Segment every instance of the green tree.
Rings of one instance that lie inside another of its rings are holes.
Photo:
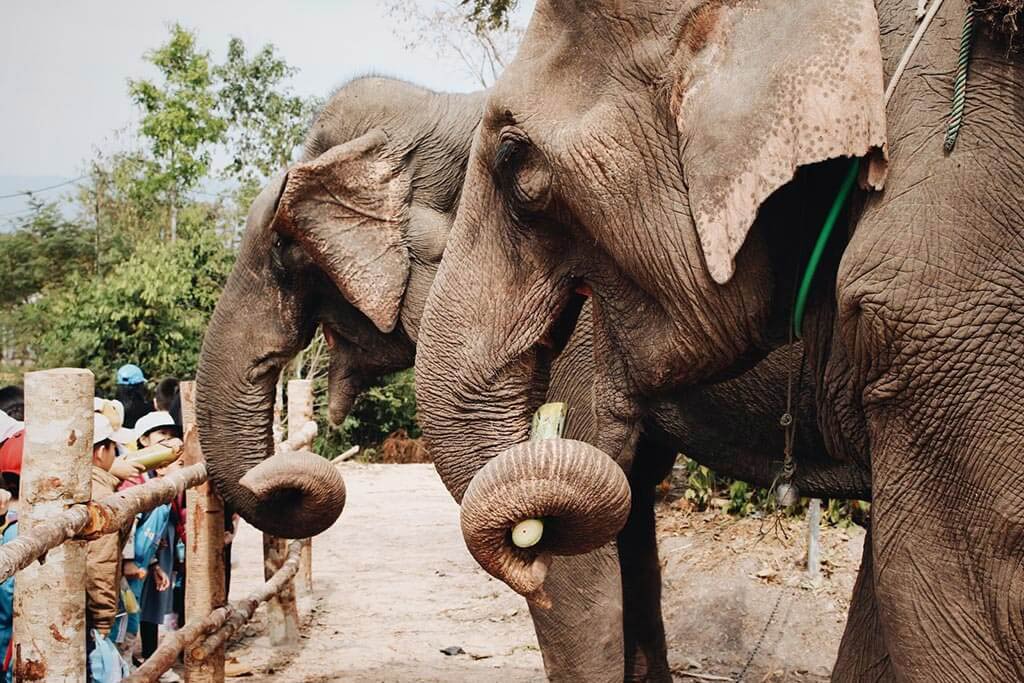
[[[34,348],[39,364],[45,367],[69,366],[90,368],[96,375],[98,384],[105,390],[111,389],[114,369],[125,362],[141,363],[152,376],[171,375],[185,377],[194,375],[204,330],[233,263],[234,255],[212,231],[203,227],[206,219],[201,210],[192,206],[182,214],[182,235],[175,245],[152,241],[139,244],[132,257],[108,268],[102,278],[73,277],[65,287],[48,291],[36,302],[26,307],[25,318],[34,335]]]
[[[285,168],[291,160],[294,149],[302,142],[318,100],[294,95],[287,82],[297,71],[277,55],[272,44],[267,44],[249,58],[242,40],[234,37],[229,41],[226,62],[214,69],[220,83],[217,95],[220,109],[228,126],[226,138],[231,161],[226,172],[240,183],[239,204],[247,206],[267,178]]]
[[[145,56],[160,71],[161,79],[159,83],[147,80],[129,80],[129,92],[133,100],[142,110],[141,132],[148,142],[151,154],[147,176],[150,191],[162,198],[169,211],[169,236],[172,242],[177,238],[177,221],[180,202],[208,173],[211,161],[211,147],[222,139],[226,124],[216,111],[217,100],[213,87],[213,76],[208,52],[198,50],[194,34],[175,23],[171,28],[169,42]]]
[[[30,201],[31,212],[16,223],[14,231],[0,235],[0,308],[8,310],[20,304],[47,286],[58,286],[73,274],[86,271],[92,266],[95,255],[91,230],[64,217],[59,204],[44,202],[33,197]]]
[[[90,224],[94,240],[95,272],[101,273],[104,268],[126,258],[138,243],[153,239],[160,234],[166,219],[166,207],[150,181],[151,161],[139,152],[120,152],[109,156],[101,152],[88,165],[85,179],[81,182],[75,199],[81,220]]]
[[[489,20],[482,10],[469,6],[467,2],[458,0],[440,0],[425,8],[420,0],[386,0],[385,6],[390,17],[395,21],[394,30],[396,35],[404,40],[407,50],[427,45],[440,58],[455,58],[461,61],[467,74],[473,77],[485,88],[492,85],[514,54],[523,33],[522,27],[512,25],[507,16],[496,22]]]
[[[461,4],[468,7],[468,12],[471,19],[488,28],[497,29],[507,28],[509,24],[509,15],[516,7],[518,0],[461,0]]]

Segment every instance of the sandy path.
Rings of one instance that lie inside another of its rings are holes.
[[[232,654],[262,674],[245,680],[286,682],[343,681],[484,681],[499,679],[512,682],[544,680],[543,667],[525,602],[480,569],[465,548],[458,525],[458,509],[430,465],[363,465],[354,463],[343,466],[348,494],[346,508],[339,522],[314,541],[314,578],[318,607],[309,619],[299,651],[290,657],[273,657],[265,635],[250,639]],[[262,579],[260,534],[246,525],[237,539],[232,594],[237,598]],[[440,650],[456,644],[470,654],[446,657]]]
[[[275,651],[261,633],[262,609],[246,638],[230,652],[254,674],[242,680],[274,682],[379,681],[544,681],[542,662],[524,600],[481,571],[465,549],[458,526],[457,508],[430,465],[345,465],[343,470],[349,494],[345,513],[336,525],[314,541],[315,608],[305,621],[300,647],[290,653]],[[803,585],[801,520],[790,520],[791,542],[760,538],[758,520],[738,520],[716,513],[688,513],[676,503],[659,505],[659,533],[665,582],[663,600],[671,663],[682,681],[686,671],[713,676],[736,676],[749,656],[781,592],[784,596],[746,681],[826,681],[840,639],[864,532],[823,529],[826,581],[815,587]],[[260,535],[244,525],[235,544],[234,598],[262,582]],[[468,654],[445,656],[440,649],[459,645]]]

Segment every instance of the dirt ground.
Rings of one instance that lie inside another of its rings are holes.
[[[338,524],[314,541],[314,600],[303,620],[300,644],[289,653],[272,648],[263,632],[264,608],[229,653],[245,680],[287,683],[341,681],[544,681],[542,661],[524,600],[479,569],[464,546],[458,526],[457,508],[430,465],[370,465],[353,463],[342,466],[349,494],[346,509]],[[760,519],[735,520],[721,513],[690,513],[678,502],[659,505],[659,534],[664,575],[664,609],[671,663],[679,680],[735,680],[764,631],[764,637],[744,681],[826,681],[840,638],[863,542],[861,529],[823,529],[823,580],[816,586],[807,581],[803,563],[806,527],[800,520],[788,520],[788,542],[772,533],[762,537]],[[239,598],[262,581],[260,533],[244,525],[235,543],[232,597]],[[460,647],[460,654],[446,655],[441,650]]]

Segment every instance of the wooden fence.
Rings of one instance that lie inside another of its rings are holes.
[[[191,683],[224,681],[224,645],[251,618],[260,604],[267,602],[272,645],[292,645],[298,637],[297,581],[301,603],[312,602],[311,543],[308,539],[289,542],[264,536],[266,584],[242,599],[226,604],[223,555],[224,507],[209,483],[195,426],[194,382],[181,383],[184,430],[184,467],[170,474],[99,500],[91,500],[93,408],[94,377],[88,370],[59,369],[28,373],[25,377],[26,437],[20,487],[18,538],[0,547],[0,582],[15,575],[13,654],[14,680],[80,683],[86,680],[86,545],[88,540],[124,529],[139,512],[150,510],[187,491],[185,592],[187,597],[184,627],[163,637],[157,651],[126,680],[134,683],[154,681],[185,652],[185,680]],[[284,452],[309,448],[315,435],[311,383],[305,379],[288,382],[289,438],[277,446]]]

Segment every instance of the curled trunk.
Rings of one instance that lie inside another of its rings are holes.
[[[472,480],[462,499],[461,524],[467,547],[482,567],[539,606],[551,606],[543,585],[551,555],[574,555],[589,552],[613,540],[625,524],[630,508],[630,489],[623,470],[607,455],[586,443],[565,439],[551,439],[520,444],[508,449],[487,463]],[[539,541],[527,549],[516,547],[511,531],[520,522],[531,519],[542,520],[543,531]]]
[[[208,474],[226,503],[257,528],[283,538],[306,538],[327,529],[339,516],[345,501],[344,484],[338,470],[316,456],[305,457],[293,453],[276,456],[272,430],[276,383],[284,365],[310,341],[315,327],[300,303],[300,296],[283,293],[268,266],[258,255],[267,253],[272,234],[248,230],[239,261],[229,279],[205,334],[197,376],[197,419]],[[249,216],[250,224],[270,220],[281,187],[280,180],[269,185],[254,203]]]

